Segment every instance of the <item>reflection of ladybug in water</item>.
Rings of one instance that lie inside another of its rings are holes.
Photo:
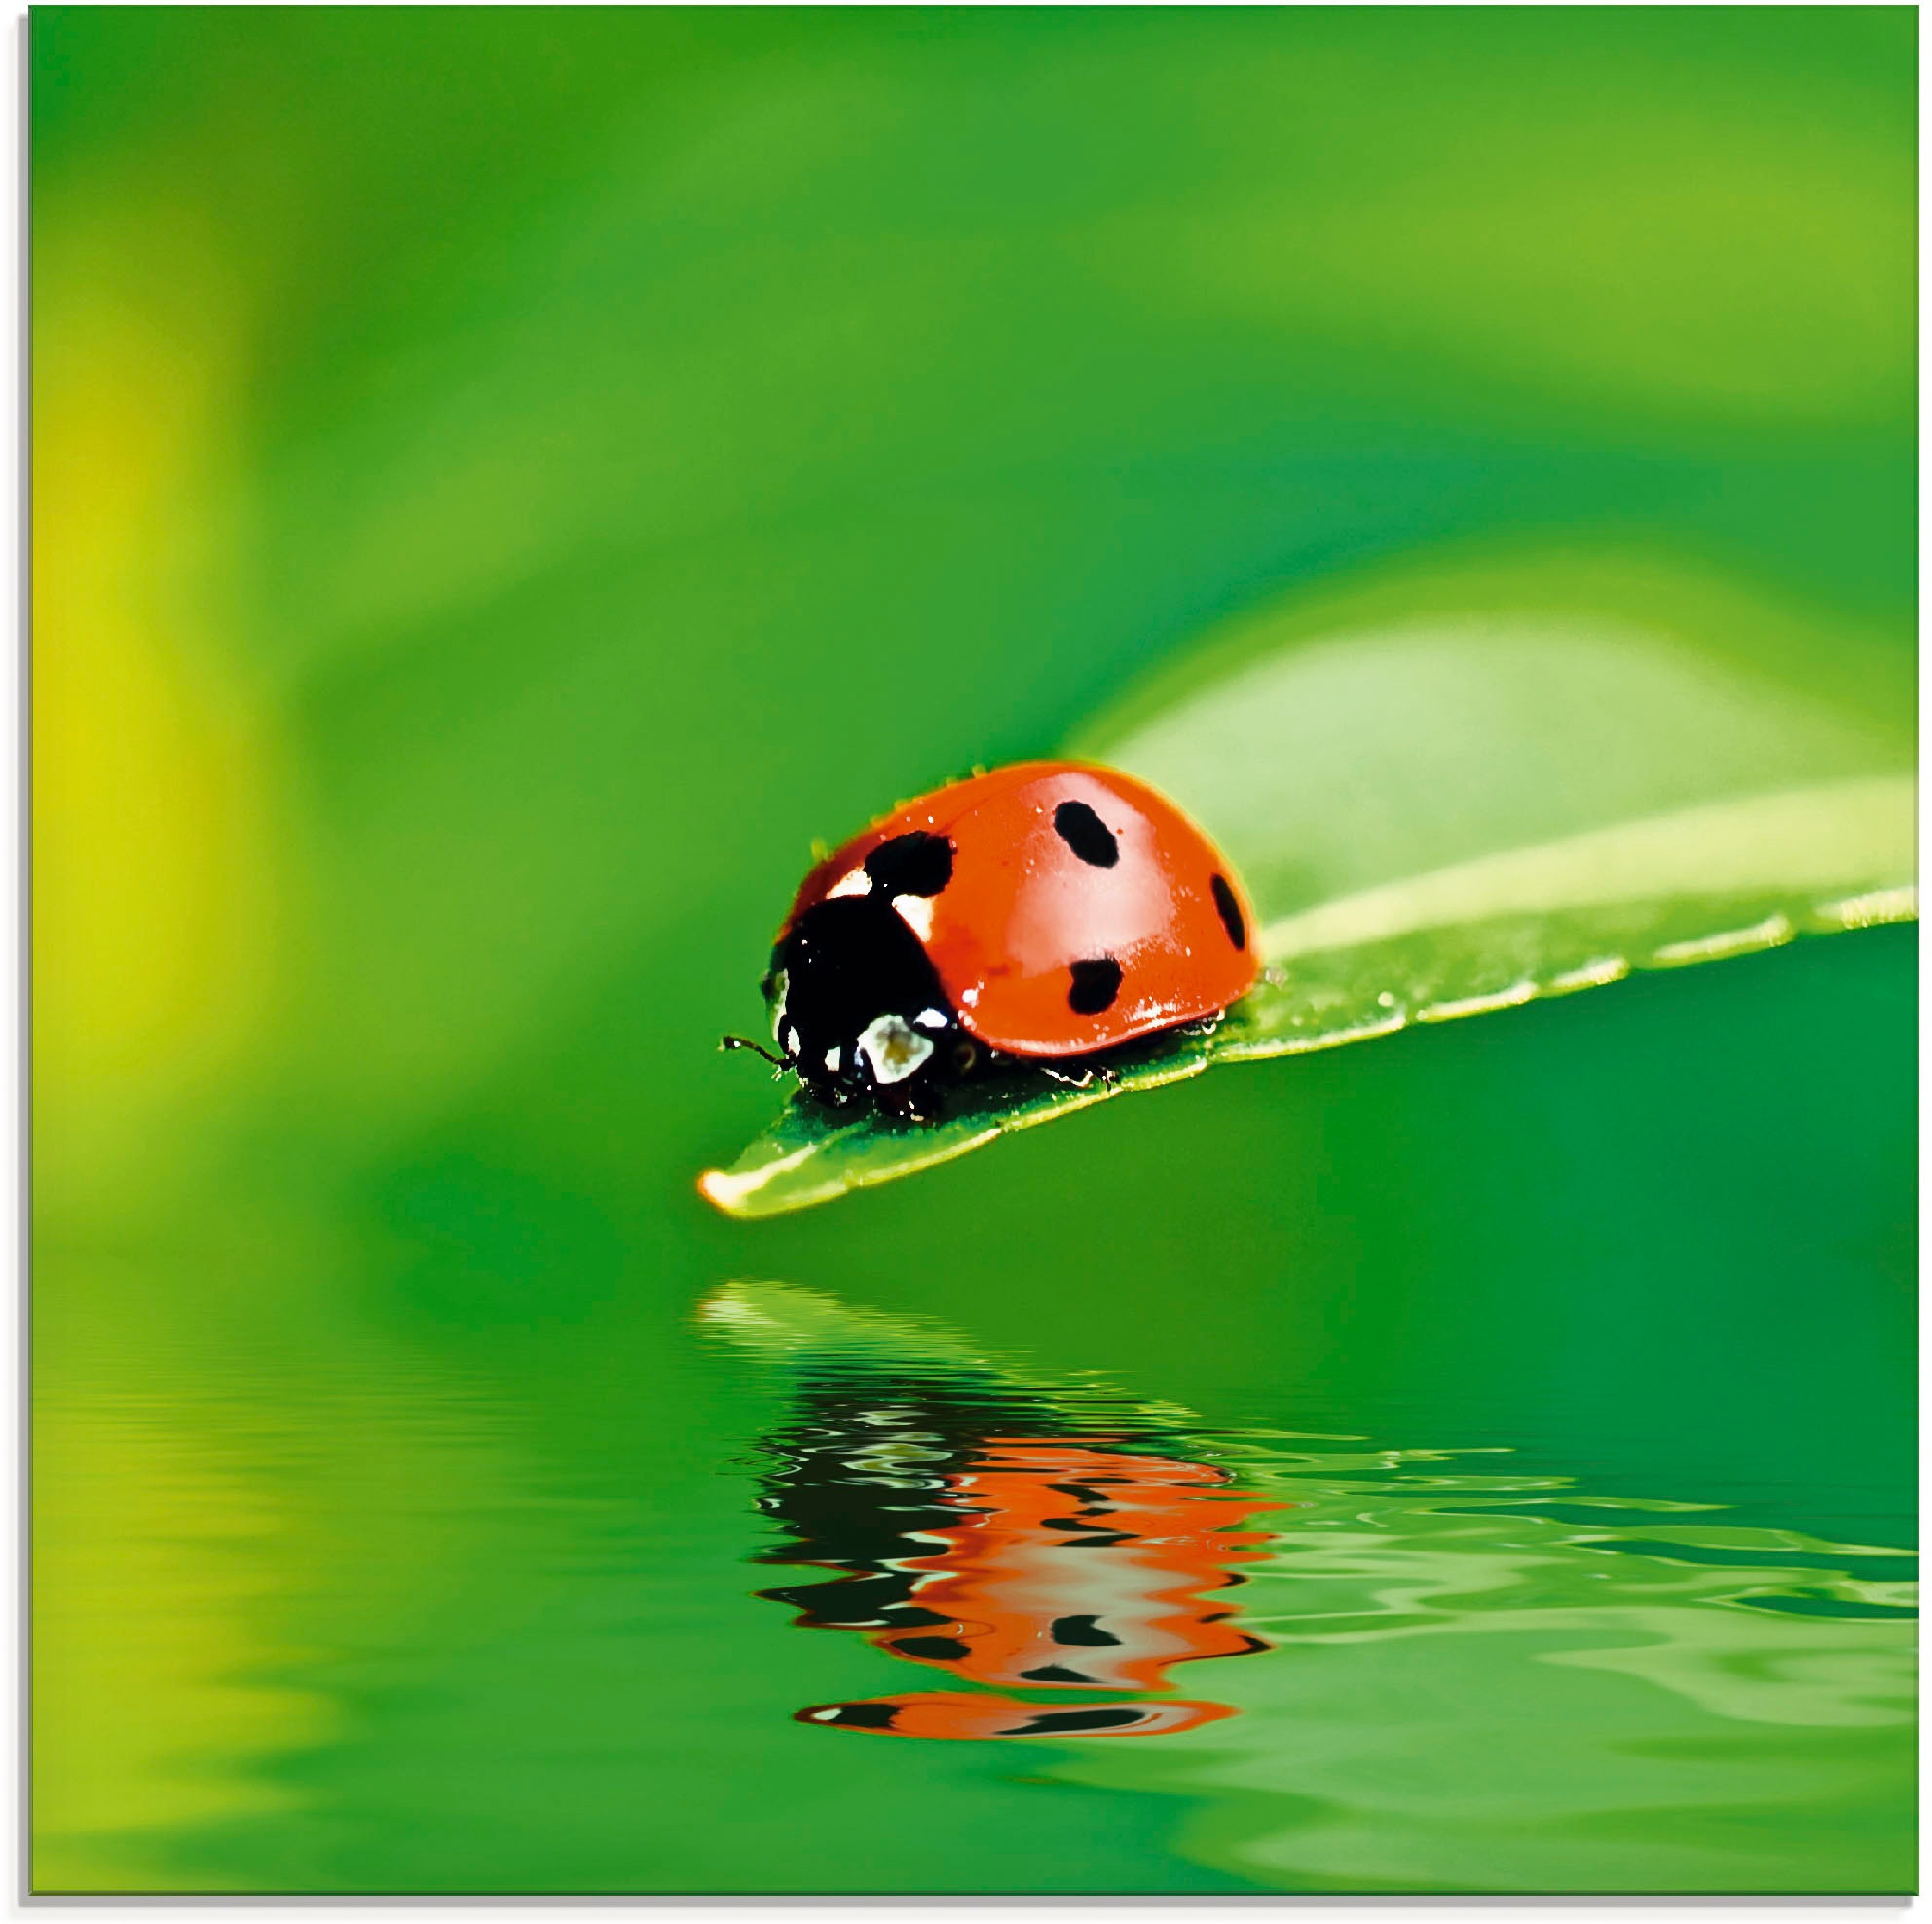
[[[1197,1701],[1172,1700],[1159,1703],[1099,1703],[1059,1706],[1033,1705],[1003,1695],[932,1691],[816,1707],[798,1714],[799,1720],[833,1723],[839,1727],[919,1738],[961,1740],[1064,1736],[1151,1736],[1186,1732],[1233,1714],[1228,1706]]]
[[[901,807],[819,864],[806,878],[779,934],[764,986],[783,1061],[815,1098],[932,1120],[945,1089],[1006,1058],[1065,1068],[1135,1038],[1219,1016],[1255,981],[1251,912],[1229,862],[1175,805],[1144,783],[1112,770],[1071,762],[1032,762],[974,776]]]
[[[894,1570],[913,1579],[899,1603],[873,1595],[867,1638],[894,1655],[1001,1688],[1086,1692],[1164,1689],[1168,1667],[1182,1661],[1244,1654],[1267,1648],[1208,1598],[1241,1580],[1228,1567],[1255,1558],[1266,1534],[1241,1528],[1253,1514],[1280,1506],[1229,1488],[1225,1473],[1195,1462],[1109,1448],[1116,1439],[994,1437],[945,1477],[940,1515],[924,1514]],[[1190,1729],[1228,1714],[1225,1707],[1202,1702],[1033,1704],[999,1694],[934,1692],[812,1707],[799,1720],[898,1735],[981,1738],[1062,1734],[1160,1734]]]
[[[836,1456],[837,1482],[813,1475],[806,1490],[840,1491],[836,1503],[810,1504],[820,1521],[805,1556],[855,1572],[846,1581],[765,1594],[806,1607],[805,1623],[857,1629],[881,1650],[1002,1691],[1106,1692],[1167,1689],[1167,1668],[1199,1657],[1233,1657],[1269,1646],[1239,1627],[1212,1595],[1242,1581],[1231,1567],[1258,1556],[1267,1532],[1242,1528],[1253,1514],[1281,1506],[1230,1488],[1226,1472],[1181,1459],[1122,1449],[1121,1438],[995,1435],[953,1450],[911,1410],[872,1409],[855,1417],[867,1429],[819,1432],[821,1451]],[[798,1711],[799,1720],[905,1737],[1128,1737],[1187,1731],[1228,1715],[1224,1705],[1194,1702],[1067,1702],[1041,1705],[985,1692],[916,1692]]]
[[[1168,1666],[1180,1660],[1247,1653],[1261,1646],[1227,1622],[1233,1611],[1208,1609],[1198,1593],[1228,1587],[1227,1564],[1252,1556],[1263,1536],[1237,1528],[1264,1504],[1224,1494],[1225,1476],[1199,1464],[1101,1450],[1066,1440],[988,1439],[976,1470],[954,1478],[959,1523],[928,1534],[945,1539],[946,1550],[909,1560],[909,1569],[932,1573],[913,1590],[922,1609],[957,1622],[956,1637],[918,1631],[890,1633],[875,1640],[894,1654],[942,1666],[976,1682],[1020,1687],[1071,1686],[1115,1690],[1160,1688]]]

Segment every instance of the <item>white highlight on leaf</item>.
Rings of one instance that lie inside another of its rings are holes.
[[[1789,918],[1779,913],[1741,929],[1721,932],[1705,937],[1665,944],[1654,951],[1653,961],[1666,965],[1676,965],[1710,960],[1781,944],[1792,940],[1796,931]]]
[[[1866,928],[1915,919],[1917,912],[1917,891],[1915,886],[1908,885],[1876,890],[1829,905],[1819,911],[1821,918],[1847,929]]]
[[[933,1043],[894,1013],[878,1017],[860,1036],[857,1047],[873,1070],[873,1080],[883,1087],[894,1084],[913,1074],[933,1053]]]
[[[1427,1022],[1438,1022],[1521,1005],[1535,998],[1539,991],[1536,981],[1525,980],[1494,992],[1430,1004],[1417,1011],[1417,1019]]]
[[[1631,966],[1627,958],[1620,955],[1606,955],[1565,972],[1552,976],[1545,986],[1548,994],[1563,994],[1592,987],[1607,986],[1629,976]]]
[[[1878,873],[1912,866],[1914,816],[1913,776],[1905,774],[1828,783],[1686,809],[1471,861],[1356,894],[1270,924],[1261,935],[1261,950],[1272,962],[1508,914],[1537,915],[1605,904],[1724,892],[1841,885],[1848,848]]]

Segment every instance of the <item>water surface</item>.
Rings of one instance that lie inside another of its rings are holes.
[[[646,1198],[628,1223],[586,1223],[577,1200],[444,1149],[329,1207],[356,1242],[265,1213],[211,1239],[45,1246],[36,1325],[36,1879],[42,1888],[372,1891],[1897,1891],[1913,1881],[1910,1220],[1873,1240],[1909,1185],[1908,1069],[1885,1036],[1911,993],[1912,932],[1885,931],[1299,1065],[1239,1071],[1129,1102],[763,1235]],[[1652,1101],[1663,1050],[1713,1092],[1681,1134]],[[1766,1101],[1747,1069],[1775,1031],[1790,1039]],[[1830,983],[1868,1019],[1804,1027]],[[1567,1084],[1569,1128],[1537,1126],[1548,1077]]]

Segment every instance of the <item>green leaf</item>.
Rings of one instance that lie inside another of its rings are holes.
[[[1292,1054],[1607,984],[1639,969],[1682,966],[1915,914],[1911,658],[1653,556],[1540,556],[1441,568],[1245,619],[1079,734],[1071,750],[1153,780],[1208,828],[1241,869],[1263,918],[1264,979],[1211,1035],[1156,1038],[1125,1054],[1111,1079],[1075,1087],[1019,1068],[972,1087],[957,1112],[934,1126],[832,1116],[795,1100],[729,1169],[707,1172],[699,1187],[718,1207],[744,1217],[792,1211],[948,1160],[1010,1132],[1223,1063]]]

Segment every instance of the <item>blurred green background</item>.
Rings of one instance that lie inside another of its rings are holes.
[[[891,1745],[790,1723],[798,1704],[892,1686],[885,1658],[789,1628],[743,1561],[764,1541],[748,1469],[787,1392],[694,1334],[692,1306],[727,1277],[766,1276],[948,1323],[1057,1375],[1095,1368],[1233,1438],[1314,1428],[1410,1449],[1505,1449],[1521,1473],[1628,1498],[1712,1503],[1812,1563],[1907,1540],[1913,1263],[1913,931],[1888,929],[1138,1097],[819,1213],[751,1227],[711,1216],[690,1184],[768,1119],[775,1092],[715,1037],[754,1022],[764,946],[810,848],[961,768],[1044,751],[1226,613],[1494,540],[1648,543],[1800,606],[1901,663],[1913,646],[1915,16],[1907,8],[992,11],[42,9],[33,14],[35,1882],[40,1889],[1902,1889],[1911,1882],[1909,1712],[1876,1681],[1904,1632],[1839,1597],[1780,1664],[1841,1684],[1769,1712],[1670,1694],[1653,1680],[1500,1734],[1484,1722],[1543,1658],[1491,1636],[1424,1645],[1457,1687],[1383,1767],[1387,1808],[1317,1769],[1288,1650],[1245,1664],[1281,1700],[1170,1745]],[[1556,1774],[1555,1852],[1512,1857],[1521,1794]],[[1361,1714],[1387,1737],[1415,1700],[1407,1682]],[[1471,1745],[1510,1761],[1457,1806]],[[1337,1808],[1380,1813],[1331,1849]]]

